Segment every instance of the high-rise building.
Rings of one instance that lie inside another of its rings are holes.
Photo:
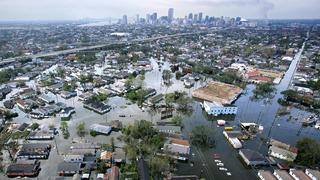
[[[194,14],[194,17],[193,22],[196,23],[197,23],[198,19],[198,14]]]
[[[151,15],[149,14],[147,14],[146,17],[146,23],[149,24],[151,19]]]
[[[168,20],[170,24],[173,20],[174,18],[174,9],[173,8],[169,8],[168,13]]]
[[[209,22],[209,16],[207,16],[209,15],[205,16],[205,18],[204,22],[207,23]]]
[[[191,13],[189,13],[188,18],[189,20],[193,20],[193,14]]]
[[[200,12],[198,18],[199,23],[201,23],[202,22],[203,14],[204,13]]]
[[[154,25],[156,23],[158,18],[157,19],[157,14],[155,11],[151,16],[151,20]]]
[[[127,23],[127,15],[123,15],[122,22],[122,24],[127,25],[128,21]]]

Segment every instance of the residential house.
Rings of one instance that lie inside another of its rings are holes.
[[[46,159],[49,157],[51,146],[50,144],[42,143],[30,143],[28,144],[23,144],[20,149],[17,153],[17,158],[22,159]]]
[[[100,148],[100,146],[92,143],[75,143],[77,144],[72,144],[72,146],[70,146],[70,149],[92,149],[96,150]]]
[[[163,148],[162,149],[162,150],[171,152],[172,153],[176,155],[177,156],[172,156],[175,158],[179,160],[186,161],[188,159],[191,152],[190,144],[188,140],[186,140],[173,138],[168,141],[170,142],[165,143]]]
[[[6,174],[9,177],[15,177],[19,176],[26,177],[35,177],[39,174],[40,170],[40,162],[36,160],[18,160],[16,163],[9,165],[7,169]]]
[[[86,108],[100,114],[104,114],[110,111],[111,110],[111,106],[110,106],[99,101],[88,100],[84,102],[83,105]]]
[[[71,107],[67,107],[63,109],[62,110],[60,114],[61,120],[70,120],[72,114],[75,113],[75,108]]]
[[[305,174],[303,170],[291,169],[290,168],[289,173],[295,180],[311,180],[311,178]]]
[[[37,96],[37,92],[34,90],[29,88],[27,89],[22,90],[19,94],[20,99],[24,100],[32,97],[36,97]]]
[[[273,175],[279,180],[294,180],[289,174],[287,171],[283,170],[274,170],[274,171]]]
[[[146,88],[146,96],[145,94],[144,99],[146,99],[152,96],[156,95],[157,91],[156,90],[152,88],[148,88],[147,90]]]
[[[31,132],[30,133],[27,137],[26,139],[29,140],[52,140],[54,137],[54,132],[51,130],[39,130]]]
[[[126,154],[123,150],[122,148],[116,148],[112,155],[112,159],[114,163],[121,163],[126,161]]]
[[[32,100],[28,99],[24,100],[20,99],[16,101],[17,105],[21,110],[26,112],[31,110],[35,105],[35,104]]]
[[[181,135],[181,127],[179,126],[174,126],[169,125],[165,126],[153,126],[153,128],[158,130],[159,132],[160,133],[170,137],[177,137]]]
[[[270,144],[269,151],[268,150],[269,155],[277,158],[280,159],[292,162],[293,161],[296,159],[298,153],[298,149],[297,148],[285,143],[278,141],[274,139],[271,139],[269,143]]]
[[[54,103],[54,100],[50,97],[44,94],[43,94],[38,97],[38,98],[48,104]]]
[[[277,180],[277,179],[270,171],[260,170],[258,172],[258,176],[260,179],[261,180]]]
[[[109,135],[112,129],[111,126],[107,126],[98,124],[92,124],[90,127],[90,131],[92,131],[102,134]]]
[[[62,98],[67,99],[74,97],[78,96],[77,95],[77,92],[75,91],[61,91],[60,95],[61,95]]]
[[[307,169],[305,170],[305,174],[311,178],[313,180],[320,180],[320,171],[319,170]]]
[[[63,162],[59,164],[58,165],[58,172],[59,176],[72,176],[80,172],[80,163],[73,163]]]
[[[68,155],[64,155],[63,158],[65,162],[70,163],[82,163],[84,160],[84,155],[78,155],[70,154],[66,154]]]

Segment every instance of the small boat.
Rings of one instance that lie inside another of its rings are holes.
[[[217,125],[222,126],[224,126],[226,123],[226,121],[224,120],[217,120]]]
[[[227,131],[232,131],[233,129],[233,127],[225,127],[224,130]]]
[[[320,122],[317,122],[315,126],[315,128],[320,130]]]

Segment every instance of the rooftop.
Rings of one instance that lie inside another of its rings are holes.
[[[249,149],[243,149],[239,151],[242,152],[245,157],[250,161],[266,161],[266,158],[264,156],[257,152]]]
[[[277,178],[269,171],[260,170],[258,171],[258,175],[261,179],[261,177],[266,180],[277,180]]]
[[[207,101],[213,102],[217,102],[223,104],[231,104],[237,97],[242,91],[243,90],[239,87],[233,85],[215,81],[211,81],[213,82],[208,83],[208,85],[204,87],[199,88],[193,91],[192,94],[193,97],[201,99]]]

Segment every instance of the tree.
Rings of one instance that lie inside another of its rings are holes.
[[[79,79],[81,80],[78,80],[82,83],[92,82],[90,83],[92,83],[94,79],[93,80],[93,75],[91,74],[87,74],[89,75],[80,75]]]
[[[319,144],[316,140],[309,138],[303,138],[297,142],[296,146],[298,149],[298,155],[295,161],[299,164],[305,166],[312,167],[319,166],[320,164],[320,142]]]
[[[125,149],[125,153],[126,151],[128,157],[134,159],[139,155],[142,156],[147,156],[155,153],[159,148],[163,146],[164,140],[164,138],[152,127],[152,123],[148,121],[144,120],[139,120],[141,121],[134,121],[136,122],[132,125],[127,126],[129,127],[123,129],[123,135],[120,139],[126,143]]]
[[[175,125],[180,126],[182,125],[183,118],[179,115],[177,115],[173,117],[172,120],[172,121]]]
[[[83,122],[79,122],[81,123],[78,123],[76,127],[77,133],[80,137],[84,137],[86,133],[85,128],[85,123]]]
[[[178,106],[177,110],[178,108],[178,110],[183,112],[187,112],[193,109],[192,108],[190,105],[193,101],[190,97],[189,98],[185,92],[184,91],[181,95],[180,93],[180,97],[176,100],[176,102]]]
[[[39,126],[39,124],[38,123],[34,123],[29,127],[33,130],[36,130]]]
[[[214,140],[212,134],[213,136],[213,130],[208,127],[203,125],[199,125],[199,126],[194,127],[191,133],[191,135],[190,137],[193,145],[194,144],[196,146],[205,147],[209,147],[213,146],[215,141]]]
[[[68,139],[70,135],[68,129],[68,125],[66,121],[62,121],[60,127],[61,130],[65,139]]]
[[[106,171],[106,163],[100,159],[98,157],[97,161],[96,165],[97,163],[97,171],[100,173],[105,173]]]
[[[182,72],[178,71],[176,73],[176,79],[178,80],[183,76]]]
[[[56,69],[56,73],[57,77],[59,77],[64,78],[65,76],[65,70],[63,68],[59,67]]]
[[[170,169],[170,162],[168,158],[164,157],[153,157],[150,162],[151,175],[155,178],[153,179],[161,179],[163,178],[163,174],[164,172],[168,172]]]
[[[257,85],[255,90],[253,91],[254,95],[254,98],[264,98],[269,96],[273,93],[275,89],[272,83],[262,83]]]
[[[173,93],[169,93],[165,95],[165,102],[167,106],[173,106],[171,105],[176,104],[177,106],[177,110],[178,110],[182,112],[188,112],[192,111],[191,103],[193,102],[192,98],[188,97],[187,93],[183,92],[180,92],[176,91]]]
[[[169,70],[163,70],[162,77],[165,83],[165,84],[169,84],[170,80],[172,77],[171,71]]]
[[[101,101],[107,101],[108,100],[108,96],[106,94],[100,93],[98,94],[97,94],[91,97],[91,100],[103,102]]]

